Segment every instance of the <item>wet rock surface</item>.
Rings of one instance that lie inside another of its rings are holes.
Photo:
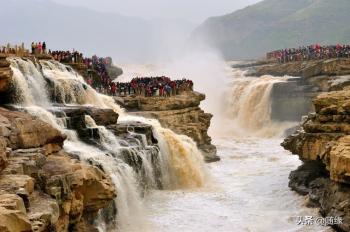
[[[106,207],[116,196],[116,190],[110,178],[98,168],[81,162],[65,152],[62,148],[66,136],[51,126],[23,112],[11,111],[0,108],[0,171],[0,231],[87,231],[87,228],[94,229],[90,219],[95,217],[99,209]]]
[[[264,60],[236,65],[232,66],[235,68],[240,68],[247,71],[246,76],[255,76],[260,77],[265,75],[269,75],[281,77],[286,77],[286,81],[274,84],[271,96],[272,104],[271,111],[272,119],[279,121],[300,121],[300,115],[305,115],[314,110],[311,100],[321,93],[332,91],[339,91],[347,89],[350,84],[350,59],[342,58],[333,58],[335,59],[316,60],[300,61],[281,64],[274,60]]]
[[[337,76],[346,75],[350,74],[350,59],[340,58],[336,58],[332,59],[322,60],[317,60],[299,61],[286,63],[282,64],[276,63],[271,63],[257,66],[251,71],[250,75],[260,76],[265,75],[282,76],[286,75],[291,76],[295,76],[307,78],[311,77],[327,75],[328,76]]]
[[[187,135],[195,141],[202,152],[207,162],[212,162],[217,161],[220,159],[216,154],[216,147],[212,145],[210,136],[208,134],[208,130],[212,116],[212,115],[204,112],[199,106],[201,101],[205,100],[205,95],[197,92],[185,92],[183,94],[167,98],[155,97],[143,97],[137,96],[117,97],[116,100],[119,104],[126,108],[131,114],[158,119],[162,126],[170,129],[179,134]]]
[[[350,92],[346,90],[326,93],[320,95],[314,99],[315,113],[310,114],[307,119],[303,122],[301,129],[294,134],[285,139],[281,146],[299,156],[304,163],[301,167],[291,173],[289,186],[294,190],[302,194],[307,194],[310,200],[310,205],[320,207],[321,214],[326,217],[336,217],[338,216],[343,218],[343,224],[335,225],[335,228],[341,231],[350,231],[350,206],[349,202],[350,196],[350,139],[350,107]]]
[[[11,86],[11,78],[13,73],[10,67],[10,61],[9,63],[6,59],[6,56],[0,54],[0,103],[4,103],[7,102],[8,98],[8,94],[10,90]]]

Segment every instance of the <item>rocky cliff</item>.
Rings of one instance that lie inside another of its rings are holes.
[[[299,156],[303,164],[296,170],[290,173],[289,184],[291,189],[303,195],[308,195],[308,205],[312,207],[319,207],[322,215],[326,217],[342,217],[343,224],[333,225],[338,231],[350,231],[350,141],[350,59],[330,59],[328,60],[315,60],[282,64],[272,61],[260,61],[247,64],[239,64],[234,67],[248,70],[246,75],[258,76],[269,75],[281,77],[285,76],[286,81],[274,85],[272,93],[272,117],[276,120],[295,120],[302,115],[309,115],[304,116],[299,130],[285,139],[281,146]]]
[[[339,76],[346,75],[350,74],[350,59],[340,58],[333,58],[335,59],[320,60],[316,60],[302,61],[292,62],[281,64],[273,62],[268,64],[265,64],[261,62],[256,65],[254,71],[250,74],[259,76],[264,75],[284,76],[284,75],[301,77],[308,78],[319,76]]]
[[[316,60],[303,61],[295,62],[291,62],[283,64],[278,63],[274,60],[263,60],[233,65],[234,68],[239,68],[247,71],[246,76],[259,76],[269,75],[281,77],[285,77],[285,82],[282,82],[274,84],[271,96],[272,100],[272,119],[280,121],[300,121],[301,116],[305,115],[314,110],[312,104],[312,99],[321,93],[330,91],[341,90],[350,84],[350,59],[338,58],[340,59]]]
[[[9,90],[11,81],[12,73],[12,71],[10,67],[10,62],[7,61],[5,55],[0,54],[0,104],[6,101],[6,94]]]
[[[212,116],[212,115],[204,112],[200,107],[200,102],[205,99],[205,95],[197,92],[185,92],[183,94],[167,98],[153,97],[130,96],[124,97],[117,97],[115,98],[117,102],[131,113],[135,115],[158,119],[163,126],[169,128],[179,134],[187,135],[193,139],[201,150],[207,162],[219,161],[219,157],[216,154],[216,147],[211,144],[211,139],[208,134],[208,130]]]
[[[139,198],[149,189],[158,189],[201,186],[202,180],[201,169],[202,159],[193,142],[162,128],[158,128],[158,124],[145,124],[142,120],[118,122],[119,114],[109,107],[112,99],[100,96],[84,83],[77,80],[76,72],[69,68],[64,69],[56,62],[50,62],[50,67],[30,57],[8,59],[12,64],[13,73],[7,76],[0,76],[0,81],[10,79],[4,85],[4,91],[0,91],[1,106],[0,111],[0,231],[92,231],[96,232],[96,225],[109,231],[117,230],[122,223],[128,224],[128,220],[120,220],[120,215],[129,214],[128,204],[138,204]],[[186,124],[193,118],[194,125],[187,124],[189,133],[197,137],[199,141],[209,142],[209,146],[202,148],[214,153],[216,149],[210,143],[210,139],[206,132],[209,126],[211,115],[200,110],[199,103],[205,96],[197,93],[188,96],[180,96],[157,105],[158,100],[150,98],[134,109],[149,113],[151,109],[172,111],[188,109],[188,113],[181,113]],[[35,103],[34,99],[42,100],[36,93],[47,89],[47,96],[42,97],[51,102],[47,108]],[[65,76],[65,88],[52,88],[52,86],[61,86],[61,82],[47,74],[48,70],[54,70],[56,79]],[[177,115],[173,120],[177,127],[182,126]],[[17,82],[28,83],[28,89],[21,86]],[[73,67],[84,71],[86,66]],[[31,100],[28,104],[23,101],[24,97]],[[80,101],[82,97],[91,101]],[[10,63],[4,62],[8,69]],[[35,88],[42,82],[41,88]],[[173,159],[176,155],[182,158]],[[17,91],[20,98],[16,98]],[[37,117],[31,116],[27,112]]]
[[[99,210],[107,206],[116,196],[116,191],[109,176],[96,167],[81,162],[66,152],[62,148],[66,136],[51,126],[25,113],[0,108],[0,231],[16,232],[23,231],[92,231],[93,227],[91,223]]]
[[[320,207],[320,212],[325,216],[339,216],[343,218],[343,224],[335,226],[339,229],[345,231],[350,231],[350,145],[350,90],[344,90],[320,94],[313,102],[315,107],[315,113],[310,114],[304,121],[300,130],[296,133],[290,136],[283,142],[282,146],[293,153],[298,155],[304,164],[295,171],[291,173],[289,186],[294,190],[302,194],[308,194],[311,205],[316,205]]]

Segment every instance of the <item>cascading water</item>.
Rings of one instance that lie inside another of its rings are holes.
[[[205,62],[206,57],[202,56],[195,60],[182,60],[178,62],[185,65],[177,65],[174,72],[165,72],[170,76],[175,76],[179,72],[192,73],[191,78],[197,76],[198,80],[195,85],[202,84],[201,92],[206,93],[209,101],[209,112],[216,113],[217,120],[211,133],[218,150],[218,154],[221,158],[220,162],[208,164],[213,184],[200,189],[167,191],[152,190],[145,198],[146,213],[154,226],[153,231],[161,232],[196,231],[206,232],[251,231],[257,232],[276,231],[308,231],[312,232],[329,231],[327,227],[297,225],[298,216],[309,216],[318,217],[317,210],[305,207],[305,198],[297,195],[288,188],[288,174],[300,165],[299,159],[280,147],[281,138],[269,138],[277,137],[293,123],[278,123],[271,120],[271,93],[273,85],[278,82],[287,80],[288,77],[275,78],[266,76],[261,78],[245,77],[242,70],[234,70],[228,65],[227,69],[228,73],[221,69],[224,63],[220,63],[218,67],[212,60]],[[123,67],[125,73],[136,73],[140,76],[145,76],[155,73],[164,73],[163,70],[156,72],[155,66],[139,66]],[[229,79],[231,84],[225,96],[221,97],[225,91],[227,81],[222,79]],[[184,161],[180,161],[179,166],[184,165]],[[196,63],[205,64],[196,67]]]
[[[167,188],[173,189],[182,188],[202,187],[208,174],[205,171],[203,159],[193,140],[186,136],[181,135],[177,135],[169,129],[162,128],[159,122],[153,119],[149,119],[132,116],[126,116],[120,120],[122,121],[137,120],[152,125],[154,135],[158,141],[161,155],[160,156],[160,160],[162,171],[162,173],[166,173],[169,176],[163,176],[163,182]],[[193,154],[190,156],[187,154]]]
[[[43,76],[34,63],[28,60],[24,60],[20,58],[10,58],[11,64],[11,68],[14,74],[13,76],[17,92],[16,95],[20,98],[17,100],[23,104],[23,105],[28,106],[36,105],[43,106],[49,106],[49,99],[45,80]]]
[[[23,109],[55,127],[67,134],[68,138],[65,142],[64,147],[66,151],[77,155],[84,161],[101,165],[106,172],[110,175],[117,190],[116,206],[117,216],[113,223],[108,223],[104,228],[111,232],[117,229],[124,231],[146,231],[141,197],[142,189],[157,188],[157,181],[161,181],[161,187],[170,189],[199,187],[204,184],[205,174],[203,159],[194,142],[188,137],[178,135],[169,130],[162,128],[156,120],[145,119],[140,117],[131,117],[125,114],[121,108],[115,104],[112,98],[99,94],[84,82],[83,78],[69,67],[54,61],[41,61],[36,65],[30,60],[25,60],[17,58],[10,58],[11,66],[14,73],[14,83],[18,97],[17,107]],[[68,105],[73,106],[81,105],[112,109],[119,113],[121,122],[138,121],[151,125],[154,134],[158,141],[158,146],[148,144],[144,136],[129,131],[129,139],[122,139],[117,137],[103,126],[97,126],[91,117],[85,115],[85,123],[88,127],[97,129],[100,137],[99,146],[93,146],[80,141],[76,132],[67,128],[67,121],[65,117],[56,117],[52,112],[60,111]],[[141,159],[142,163],[141,171],[136,170],[122,158],[125,153],[135,159]],[[100,229],[104,224],[100,216]],[[57,107],[53,102],[62,103]]]
[[[268,75],[260,77],[246,77],[244,71],[235,70],[232,76],[233,76],[230,90],[226,93],[224,107],[225,122],[232,126],[225,129],[229,128],[229,132],[242,135],[252,135],[262,137],[269,137],[280,136],[285,129],[292,127],[296,123],[286,122],[275,122],[271,120],[271,94],[274,84],[286,81],[289,77],[273,77]]]

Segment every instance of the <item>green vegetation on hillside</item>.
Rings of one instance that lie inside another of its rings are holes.
[[[267,52],[272,50],[316,43],[326,44],[345,43],[350,43],[350,13],[350,0],[266,0],[256,4],[245,8],[224,16],[210,18],[197,28],[193,34],[194,39],[204,39],[221,50],[227,59],[248,58],[261,57]]]

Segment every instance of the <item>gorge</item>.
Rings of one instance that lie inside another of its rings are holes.
[[[19,218],[24,222],[17,227],[25,231],[44,231],[52,229],[59,231],[87,231],[96,228],[102,231],[112,231],[117,229],[133,231],[143,228],[143,210],[141,197],[150,189],[171,189],[199,187],[204,185],[206,173],[202,155],[193,140],[185,136],[178,135],[168,129],[163,128],[156,120],[127,115],[110,97],[99,94],[84,82],[83,78],[71,68],[55,61],[45,59],[39,60],[30,58],[2,57],[1,64],[2,103],[13,103],[5,106],[9,109],[2,109],[2,162],[3,172],[1,173],[3,202],[1,214],[4,230],[17,231],[14,222]],[[49,204],[53,209],[46,211],[39,210]]]
[[[271,76],[272,72],[253,74],[265,66],[235,67],[227,72],[229,85],[222,93],[222,112],[213,125],[221,132],[211,139],[208,132],[212,115],[202,110],[200,103],[205,97],[202,93],[194,92],[163,99],[135,97],[109,97],[98,93],[85,83],[83,77],[71,67],[46,58],[39,59],[12,57],[0,57],[1,108],[0,113],[0,167],[0,220],[3,231],[175,231],[231,231],[233,227],[240,231],[284,231],[288,230],[329,231],[329,227],[297,225],[297,217],[307,215],[318,217],[318,209],[305,207],[319,202],[325,215],[338,215],[346,211],[346,206],[330,212],[330,206],[323,202],[335,202],[342,207],[346,197],[341,186],[331,181],[346,183],[346,167],[339,165],[338,159],[347,159],[333,155],[346,147],[346,125],[336,123],[346,117],[346,92],[338,92],[322,95],[315,102],[316,115],[311,115],[303,126],[307,134],[292,135],[284,142],[284,146],[301,157],[305,164],[299,169],[301,162],[280,146],[283,136],[297,126],[301,116],[312,110],[311,99],[322,91],[346,87],[346,77],[339,81],[333,76],[326,81],[316,75],[308,79],[282,75],[278,77]],[[310,196],[311,202],[289,190],[287,183],[289,172],[298,169],[290,177],[290,188]],[[336,188],[340,196],[332,201],[319,197]],[[323,142],[332,137],[332,147]],[[321,152],[319,156],[314,156],[314,151]],[[332,174],[329,180],[327,170]],[[212,215],[208,221],[208,211]],[[317,157],[323,157],[322,163]]]

